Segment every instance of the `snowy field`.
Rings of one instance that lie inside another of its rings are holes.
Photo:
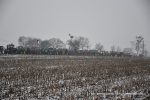
[[[38,56],[34,55],[5,55],[0,57],[0,100],[150,100],[145,98],[150,97],[150,59],[146,58],[147,59],[139,58],[107,57],[85,56],[53,56],[55,55],[50,56],[42,55]]]

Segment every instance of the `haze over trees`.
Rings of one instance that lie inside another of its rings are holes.
[[[58,38],[51,38],[49,41],[50,47],[53,48],[57,49],[61,49],[66,47],[64,42]]]
[[[104,46],[100,43],[98,43],[95,45],[95,49],[99,51],[97,52],[100,52],[104,50]]]
[[[111,46],[111,52],[115,52],[116,51],[116,47],[114,46],[115,45]]]
[[[41,40],[37,38],[34,38],[22,36],[21,37],[20,36],[18,40],[19,46],[21,46],[25,48],[36,48],[40,47],[40,45],[42,41]]]
[[[77,52],[79,50],[83,51],[90,50],[96,52],[96,51],[100,53],[105,52],[109,52],[114,54],[115,55],[120,53],[121,54],[127,54],[135,56],[146,56],[148,55],[148,51],[146,50],[143,36],[136,36],[135,40],[131,42],[132,46],[132,47],[123,48],[123,49],[118,46],[113,45],[110,47],[110,51],[108,51],[104,50],[104,46],[100,43],[96,43],[94,49],[90,49],[90,42],[88,38],[87,37],[79,36],[74,36],[70,34],[69,35],[70,39],[69,39],[65,42],[62,40],[58,38],[51,38],[46,40],[42,40],[39,38],[33,38],[29,37],[21,36],[18,38],[18,42],[19,46],[17,47],[16,47],[19,51],[20,52],[25,52],[25,50],[30,50],[28,49],[34,50],[38,50],[40,53],[40,50],[46,50],[51,48],[52,49],[66,49]],[[1,54],[3,53],[5,48],[2,45],[0,49]]]
[[[116,51],[117,52],[121,52],[122,51],[120,47],[118,45]]]
[[[65,48],[65,43],[63,41],[58,38],[52,38],[48,40],[43,40],[43,41],[40,39],[28,37],[23,36],[19,37],[18,41],[20,47],[21,46],[25,48],[38,48],[36,47],[44,49],[49,48],[57,48],[55,49],[61,48]]]
[[[89,48],[89,39],[88,38],[79,36],[80,37],[70,38],[67,42],[67,43],[69,47],[69,49],[76,51],[79,50],[88,50]]]
[[[44,40],[42,41],[40,47],[41,45],[41,49],[48,49],[50,46],[49,40]]]

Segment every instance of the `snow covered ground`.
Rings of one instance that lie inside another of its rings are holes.
[[[9,57],[1,57],[4,59],[0,59],[0,99],[5,100],[46,100],[120,100],[124,99],[129,100],[141,100],[149,96],[150,96],[150,59],[133,59],[121,58],[117,59],[109,58],[103,59],[105,58],[83,57],[68,57],[53,59],[51,57],[43,56],[38,59],[38,57],[32,57],[24,55],[20,60],[19,56]]]

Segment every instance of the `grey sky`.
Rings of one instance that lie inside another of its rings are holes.
[[[92,45],[98,42],[102,43],[107,50],[113,45],[119,46],[122,48],[126,47],[130,47],[130,41],[134,40],[136,35],[141,34],[144,36],[148,50],[149,49],[150,51],[150,0],[0,0],[0,45],[5,45],[12,42],[17,44],[17,40],[19,36],[27,36],[39,38],[44,39],[48,39],[54,37],[60,38],[65,41],[69,39],[68,34],[70,33],[76,36],[83,36],[88,37]]]

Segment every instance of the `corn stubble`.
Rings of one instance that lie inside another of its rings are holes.
[[[105,58],[101,57],[90,57],[86,58],[82,57],[72,57],[74,58],[68,57],[46,58],[38,59],[38,57],[30,59],[32,57],[25,57],[20,59],[16,57],[12,58],[0,58],[0,99],[7,100],[17,100],[15,99],[22,100],[101,100],[105,99],[114,100],[131,100],[134,98],[147,98],[150,94],[150,59],[132,58],[113,58],[109,57]],[[127,95],[127,93],[142,93],[142,95]]]

